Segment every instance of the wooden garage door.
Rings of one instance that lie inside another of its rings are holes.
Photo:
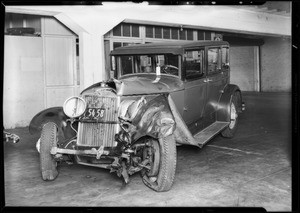
[[[230,49],[230,67],[231,71],[230,78],[230,83],[238,85],[241,89],[243,91],[259,91],[259,66],[258,47],[256,46],[247,46],[233,47],[233,45]]]
[[[46,107],[62,106],[65,100],[69,97],[77,94],[78,90],[76,71],[76,54],[75,50],[76,46],[76,41],[74,37],[68,36],[45,36],[44,40],[45,62],[45,90],[46,98],[45,102]]]

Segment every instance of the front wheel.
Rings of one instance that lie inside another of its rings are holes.
[[[52,156],[50,152],[52,148],[57,146],[57,132],[58,132],[56,124],[52,122],[48,122],[43,126],[40,141],[40,167],[43,181],[44,180],[53,180],[57,177],[58,173],[57,168],[57,163],[53,156]]]
[[[153,139],[149,139],[145,148],[144,147],[143,159],[149,159],[150,163],[149,164],[150,169],[145,169],[142,173],[143,183],[153,190],[160,192],[170,190],[173,184],[175,176],[176,166],[176,144],[173,135],[170,136],[162,138],[158,140]]]
[[[230,122],[227,128],[221,132],[221,135],[226,138],[232,138],[234,135],[237,129],[238,121],[238,93],[236,92],[233,96],[230,105]]]

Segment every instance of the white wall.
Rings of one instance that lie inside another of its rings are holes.
[[[266,92],[291,92],[291,39],[273,38],[264,38],[265,44],[261,46],[261,91]]]
[[[42,37],[12,36],[5,36],[4,71],[3,100],[3,124],[5,128],[11,128],[28,125],[33,116],[44,108],[44,93],[43,88],[44,84],[43,61]]]

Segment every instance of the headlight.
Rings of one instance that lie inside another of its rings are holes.
[[[64,112],[67,116],[71,118],[75,118],[80,116],[85,112],[86,108],[86,103],[84,99],[80,97],[69,97],[64,103],[63,108]]]

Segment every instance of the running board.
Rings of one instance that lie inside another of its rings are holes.
[[[211,138],[212,138],[219,133],[229,125],[229,122],[221,122],[217,121],[204,129],[200,132],[195,135],[194,134],[194,138],[198,144],[201,149]]]

